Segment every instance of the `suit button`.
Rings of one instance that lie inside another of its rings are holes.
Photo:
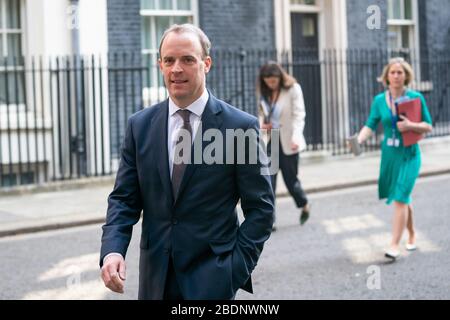
[[[175,225],[178,223],[177,219],[172,219],[172,224]]]

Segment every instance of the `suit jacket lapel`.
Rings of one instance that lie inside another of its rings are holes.
[[[163,187],[166,193],[170,195],[170,200],[171,198],[173,202],[173,196],[169,169],[167,137],[168,115],[168,99],[162,103],[162,107],[154,117],[151,123],[150,137],[154,138],[154,145],[155,159],[157,163],[158,169],[159,174],[162,182]]]
[[[202,138],[206,130],[213,128],[219,129],[222,123],[222,119],[220,115],[221,108],[216,98],[209,92],[209,98],[201,118],[201,130],[197,130],[194,142],[199,141],[202,146],[202,153],[205,147],[205,143]],[[194,144],[191,150],[191,163],[187,165],[183,177],[180,187],[178,192],[177,199],[175,199],[174,206],[177,202],[177,201],[187,185],[192,175],[195,171],[198,165],[194,165]]]

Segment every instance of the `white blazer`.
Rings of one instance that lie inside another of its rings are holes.
[[[306,150],[306,142],[303,133],[305,122],[305,116],[306,116],[304,100],[302,90],[299,84],[295,83],[290,89],[281,89],[277,104],[278,108],[281,108],[280,117],[280,133],[281,147],[283,148],[283,152],[287,155],[291,155]],[[259,107],[259,115],[260,123],[263,123],[264,115],[260,105]],[[300,146],[295,152],[291,148],[291,141]],[[266,143],[270,137],[265,136]]]

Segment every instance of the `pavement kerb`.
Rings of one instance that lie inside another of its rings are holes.
[[[115,180],[115,175],[107,175],[109,176],[94,177],[84,178],[73,180],[66,180],[50,182],[45,184],[37,185],[24,186],[2,189],[0,189],[0,196],[9,196],[24,195],[29,194],[46,192],[63,191],[88,188],[99,186],[113,185]]]
[[[35,225],[23,226],[19,226],[14,229],[0,230],[0,238],[10,236],[20,235],[46,231],[57,230],[81,226],[96,224],[105,222],[105,216],[100,218],[95,218],[83,220],[79,220],[75,219],[71,221],[61,222],[56,222],[52,223]]]
[[[105,222],[105,216],[97,216],[89,218],[79,219],[76,214],[69,217],[63,217],[59,220],[51,221],[47,223],[42,223],[34,225],[25,223],[14,228],[5,230],[0,230],[0,237],[24,234],[37,232],[48,231],[87,225],[101,223]],[[367,180],[356,181],[345,183],[339,183],[318,187],[306,188],[304,192],[311,193],[316,193],[341,189],[351,188],[355,187],[373,185],[377,183],[377,179],[365,179]],[[437,170],[428,170],[421,173],[419,177],[425,177],[446,174],[450,174],[450,168]],[[289,196],[288,192],[277,193],[277,197],[285,197]]]

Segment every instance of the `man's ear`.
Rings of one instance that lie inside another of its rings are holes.
[[[157,61],[160,69],[162,72],[162,62],[161,58],[157,58],[159,59]]]
[[[205,73],[208,73],[210,71],[212,64],[212,58],[210,56],[206,56],[208,57],[205,57],[204,61],[205,65]]]

